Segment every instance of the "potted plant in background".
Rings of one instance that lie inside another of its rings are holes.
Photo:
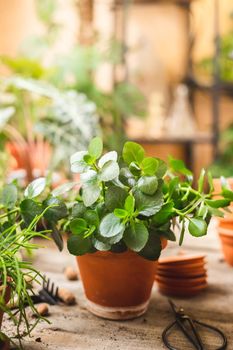
[[[1,349],[7,347],[6,342],[11,341],[21,349],[22,347],[22,337],[30,334],[38,322],[43,319],[34,306],[31,298],[32,292],[32,282],[39,283],[42,277],[32,264],[22,259],[22,250],[34,250],[39,248],[38,244],[32,243],[33,238],[39,236],[45,238],[47,231],[39,232],[36,229],[37,224],[45,214],[51,207],[44,205],[38,204],[41,208],[41,212],[36,214],[32,212],[32,202],[36,203],[35,197],[39,194],[43,187],[39,186],[37,181],[37,186],[30,184],[26,190],[24,196],[18,193],[17,188],[14,184],[8,184],[2,188],[0,198],[0,234],[1,238],[0,251],[0,345]],[[3,313],[6,313],[16,329],[16,334],[12,334],[12,328],[10,329],[11,335],[5,335],[1,329]],[[37,317],[33,320],[29,315],[29,310],[26,310],[25,303],[29,308]],[[17,311],[13,311],[11,306],[17,304]],[[30,278],[30,285],[27,283]]]
[[[87,151],[76,152],[71,158],[71,170],[80,174],[81,187],[77,193],[76,200],[69,203],[70,214],[65,224],[66,229],[70,228],[71,234],[67,243],[69,252],[77,257],[80,272],[90,311],[99,316],[114,319],[129,319],[143,314],[147,310],[154,278],[156,263],[167,240],[175,240],[175,236],[172,230],[172,223],[176,219],[181,226],[179,242],[182,245],[186,226],[191,235],[198,237],[206,235],[209,222],[212,215],[222,214],[221,208],[227,207],[230,202],[231,191],[222,194],[226,197],[222,199],[212,199],[213,185],[211,175],[202,170],[198,183],[198,189],[192,188],[192,175],[182,161],[170,158],[168,166],[161,159],[145,156],[144,150],[140,145],[133,142],[125,142],[121,158],[113,151],[102,155],[103,147],[101,139],[97,137],[92,140]],[[71,190],[72,184],[56,190],[56,195],[60,195],[67,190]],[[204,183],[207,176],[209,184],[209,191],[204,194]]]
[[[213,179],[214,186],[214,190],[216,198],[222,198],[222,193],[233,189],[233,174],[232,170],[233,154],[233,125],[231,124],[221,133],[221,151],[219,156],[217,160],[211,165],[210,170],[215,178]],[[233,216],[232,212],[233,208],[232,202],[230,206],[230,211],[223,217],[218,218],[218,230],[225,259],[232,267],[233,265]],[[233,203],[233,196],[229,196],[229,197]],[[226,177],[227,181],[222,176],[222,175]]]

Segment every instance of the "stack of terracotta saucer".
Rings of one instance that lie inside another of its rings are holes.
[[[205,266],[206,261],[204,255],[179,255],[181,256],[176,256],[164,258],[161,258],[158,263],[156,278],[158,285],[159,291],[163,294],[168,296],[187,297],[191,297],[198,294],[207,287],[207,272]]]

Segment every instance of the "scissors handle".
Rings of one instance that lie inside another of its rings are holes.
[[[197,350],[203,350],[205,349],[200,337],[199,337],[198,333],[194,324],[197,324],[208,329],[209,329],[220,336],[222,340],[222,345],[215,350],[225,350],[227,347],[227,339],[223,332],[215,327],[198,321],[189,319],[191,321],[190,325],[196,337],[197,342],[195,342],[194,338],[191,336],[187,329],[182,323],[182,321],[178,321],[178,323],[176,318],[176,320],[166,327],[162,334],[162,339],[166,347],[170,350],[180,350],[175,347],[171,345],[168,339],[169,335],[171,332],[172,328],[176,325],[179,327],[187,338]]]

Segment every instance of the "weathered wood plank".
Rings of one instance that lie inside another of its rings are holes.
[[[25,340],[25,350],[69,350],[73,349],[84,350],[107,350],[111,349],[138,350],[155,350],[165,349],[161,340],[162,330],[174,319],[166,298],[158,293],[156,285],[153,290],[151,303],[147,314],[135,320],[119,322],[100,319],[90,314],[86,309],[82,286],[80,281],[71,282],[66,280],[63,273],[64,267],[71,264],[75,266],[75,259],[66,252],[60,253],[51,247],[40,252],[36,260],[36,265],[59,285],[70,289],[77,295],[78,305],[70,307],[64,306],[51,306],[50,325],[41,322],[33,333],[33,338]],[[233,349],[233,268],[227,266],[221,256],[219,241],[213,226],[206,238],[199,239],[187,238],[183,250],[197,253],[201,252],[206,254],[208,259],[208,274],[209,286],[207,290],[194,298],[186,300],[173,298],[178,305],[182,305],[185,309],[199,319],[222,329],[228,337],[229,349]],[[174,341],[178,349],[184,350],[192,349],[181,335],[177,332]],[[204,337],[211,346],[207,349],[214,349],[219,345],[218,340],[213,334],[205,332]],[[179,250],[176,245],[171,244],[165,251],[163,255],[172,255]],[[40,338],[41,342],[35,342]]]

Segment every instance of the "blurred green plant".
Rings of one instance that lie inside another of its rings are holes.
[[[219,63],[220,67],[220,77],[222,81],[227,82],[233,82],[233,31],[232,31],[222,36],[221,40],[220,51]],[[208,77],[212,77],[214,73],[214,61],[213,57],[207,57],[197,64],[197,71],[204,75]]]
[[[4,141],[9,140],[17,145],[17,153],[20,153],[22,164],[22,153],[25,152],[24,156],[25,169],[32,171],[32,164],[35,160],[36,155],[32,153],[35,145],[41,144],[41,137],[48,141],[53,148],[53,154],[49,161],[50,171],[64,165],[64,159],[68,159],[71,153],[76,149],[82,149],[88,144],[90,139],[99,133],[99,124],[95,104],[89,101],[84,94],[79,94],[73,90],[61,91],[50,84],[33,79],[28,79],[20,77],[12,77],[1,80],[2,96],[1,94],[2,106],[0,110],[0,139],[4,145]],[[27,180],[32,181],[31,174]],[[39,157],[45,157],[42,153]],[[38,135],[42,135],[39,140]]]
[[[43,79],[53,84],[63,90],[75,90],[79,93],[85,94],[89,100],[95,103],[100,120],[105,145],[107,148],[121,150],[126,137],[124,130],[124,125],[127,118],[133,116],[144,117],[146,114],[146,99],[137,87],[125,81],[115,82],[111,91],[103,91],[97,84],[95,80],[96,73],[100,66],[104,64],[112,65],[114,72],[114,66],[122,63],[122,55],[123,51],[122,44],[115,39],[110,39],[104,46],[97,37],[95,44],[88,46],[83,46],[78,44],[66,55],[56,55],[52,61],[49,68],[44,68],[41,62],[45,61],[46,54],[56,42],[62,26],[56,21],[56,13],[58,5],[57,1],[53,0],[36,0],[38,18],[42,23],[44,27],[44,33],[30,38],[24,42],[22,46],[21,55],[13,59],[2,57],[1,62],[9,68],[13,74],[39,79]],[[100,47],[106,46],[100,50]]]
[[[210,170],[213,176],[213,177],[218,178],[222,176],[227,177],[233,177],[233,123],[228,126],[229,127],[222,132],[220,140],[221,144],[220,146],[221,148],[220,154],[217,160],[210,166]]]

